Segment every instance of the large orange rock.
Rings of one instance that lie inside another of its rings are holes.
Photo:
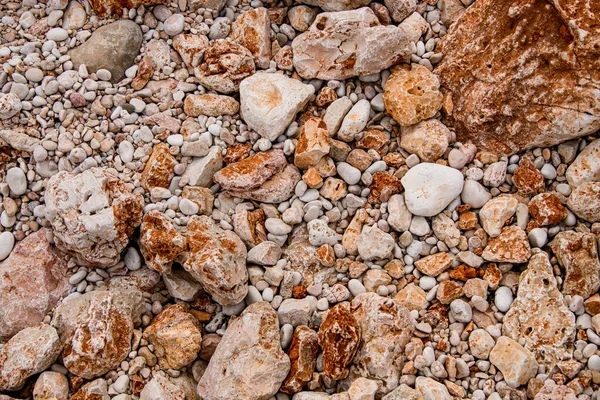
[[[142,5],[146,6],[150,6],[162,3],[165,1],[163,0],[90,0],[90,3],[94,11],[98,16],[103,17],[108,17],[112,15],[120,16],[122,13],[124,8],[130,9],[132,8],[136,8]]]
[[[439,76],[442,86],[451,93],[452,106],[447,101],[447,123],[454,127],[460,142],[472,141],[482,148],[503,153],[513,153],[526,148],[552,145],[591,133],[600,128],[600,84],[600,26],[597,22],[600,17],[600,4],[594,0],[526,0],[518,2],[510,0],[480,0],[473,5],[440,42],[437,51],[446,55],[435,71]]]

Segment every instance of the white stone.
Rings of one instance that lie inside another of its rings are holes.
[[[501,286],[496,290],[494,299],[494,303],[500,312],[504,312],[508,311],[513,301],[513,294],[510,288],[505,286]]]
[[[387,221],[392,228],[399,232],[404,232],[408,230],[411,226],[412,216],[405,204],[404,197],[403,195],[398,194],[390,197],[388,201],[388,217]]]
[[[119,155],[122,161],[125,163],[131,162],[133,159],[135,149],[133,145],[133,144],[126,140],[123,140],[119,145],[118,149]]]
[[[0,261],[6,259],[10,254],[14,246],[15,241],[14,236],[11,231],[5,231],[0,234]]]
[[[0,93],[0,120],[5,120],[11,118],[17,114],[21,111],[22,107],[19,97],[13,93]],[[5,132],[12,132],[10,131],[2,131]]]
[[[577,156],[567,169],[565,176],[570,185],[574,188],[586,182],[596,181],[600,181],[600,139],[596,139],[587,145],[583,151]]]
[[[356,184],[360,181],[361,175],[360,170],[345,162],[341,162],[337,164],[337,170],[338,174],[348,185],[352,185]]]
[[[163,26],[164,31],[167,35],[172,36],[177,35],[183,31],[184,25],[184,16],[181,14],[173,14],[168,18],[164,21]]]
[[[56,42],[60,42],[66,40],[68,37],[68,33],[65,29],[61,28],[52,28],[46,33],[46,37],[48,40],[52,40]]]
[[[342,122],[342,124],[337,133],[338,140],[339,139],[346,142],[350,142],[354,140],[356,135],[364,130],[368,122],[371,108],[368,100],[364,99],[358,101],[346,115]]]
[[[371,226],[364,227],[358,238],[357,244],[359,253],[362,258],[367,261],[378,259],[388,259],[392,257],[395,243],[392,236],[378,228],[375,224]]]
[[[480,208],[484,206],[491,198],[491,194],[487,191],[483,185],[476,181],[471,179],[467,179],[465,183],[461,195],[462,202],[466,204],[470,204],[474,208]]]
[[[22,169],[17,167],[13,167],[8,170],[6,174],[6,182],[12,192],[18,196],[25,194],[27,190],[27,180],[25,174]]]

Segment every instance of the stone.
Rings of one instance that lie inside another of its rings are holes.
[[[548,371],[552,369],[558,362],[572,358],[573,342],[575,335],[575,317],[564,302],[563,296],[560,292],[547,254],[538,250],[532,256],[526,269],[519,277],[517,296],[504,318],[503,327],[503,334],[517,341],[534,354],[540,364],[546,365]]]
[[[223,115],[234,115],[238,113],[239,109],[239,104],[237,100],[229,96],[214,94],[202,94],[200,95],[187,95],[184,104],[184,112],[188,115],[194,117],[202,115],[213,117],[217,117]]]
[[[283,134],[298,112],[304,108],[314,93],[314,87],[288,77],[285,75],[259,72],[241,81],[240,88],[241,116],[251,129],[255,130],[258,134],[267,139],[273,141]]]
[[[292,43],[294,67],[300,76],[305,79],[342,80],[354,77],[375,74],[409,57],[411,53],[411,44],[419,38],[423,32],[415,32],[415,27],[404,23],[397,27],[393,25],[381,25],[373,11],[367,7],[349,11],[328,12],[319,14],[309,29],[295,38]]]
[[[23,329],[39,325],[43,320],[47,313],[53,309],[63,296],[67,295],[70,288],[67,264],[64,255],[48,242],[47,237],[51,232],[44,228],[28,236],[17,244],[8,257],[0,265],[0,339],[6,341]]]
[[[298,168],[289,163],[281,172],[277,173],[260,186],[252,189],[244,190],[229,190],[228,193],[233,196],[257,201],[265,203],[272,203],[276,204],[281,203],[289,199],[294,194],[294,190],[301,177]]]
[[[78,174],[62,171],[52,176],[48,181],[45,194],[45,216],[52,226],[56,247],[73,255],[80,264],[94,267],[107,268],[119,262],[121,253],[127,245],[131,234],[141,224],[144,200],[140,194],[133,194],[131,188],[105,168],[91,168]]]
[[[227,2],[227,0],[191,0],[187,3],[191,11],[196,11],[200,8],[203,8],[211,10],[215,10],[219,13],[221,11]]]
[[[358,239],[357,246],[358,244],[358,251],[363,260],[368,261],[386,259],[392,258],[395,242],[391,235],[378,228],[376,224],[370,227],[364,227]]]
[[[537,392],[533,400],[577,400],[577,396],[575,392],[569,386],[565,385],[559,385],[551,379],[548,379],[544,381],[542,388]]]
[[[600,139],[597,139],[588,144],[568,167],[565,174],[568,182],[572,187],[576,187],[583,183],[587,182],[600,181]]]
[[[540,188],[544,186],[544,177],[535,167],[533,163],[529,158],[526,157],[521,159],[519,166],[513,173],[513,181],[520,193],[526,196],[536,193]]]
[[[352,300],[351,307],[352,314],[360,326],[360,345],[352,363],[348,377],[342,385],[352,384],[362,377],[374,380],[380,384],[376,386],[377,395],[384,395],[397,387],[399,383],[401,366],[404,362],[404,350],[412,335],[416,324],[408,310],[396,300],[383,297],[375,293],[371,292],[358,295]]]
[[[461,194],[461,199],[464,204],[468,204],[473,208],[480,208],[488,202],[492,197],[491,193],[489,193],[485,187],[478,182],[472,179],[467,179],[464,184],[463,190]]]
[[[468,340],[470,350],[472,355],[477,358],[486,360],[489,356],[489,355],[495,344],[494,340],[490,334],[484,329],[476,329],[470,333]]]
[[[196,317],[190,313],[188,305],[184,303],[177,303],[166,307],[163,311],[154,318],[151,323],[144,331],[144,337],[148,342],[154,346],[154,353],[158,359],[159,366],[164,369],[172,369],[179,370],[184,368],[196,359],[200,350],[202,338],[200,323]]]
[[[251,52],[255,59],[255,63],[259,68],[268,69],[271,57],[271,42],[270,38],[271,30],[271,23],[267,9],[263,7],[259,7],[246,11],[239,15],[232,25],[230,38],[246,48]]]
[[[198,384],[198,395],[204,400],[227,400],[235,398],[253,400],[267,399],[276,394],[290,369],[290,360],[281,348],[278,319],[275,311],[267,302],[257,302],[247,307],[238,318],[230,322],[228,327],[214,353],[204,374]]]
[[[148,266],[159,273],[165,273],[169,272],[172,264],[179,254],[185,250],[186,246],[186,239],[176,228],[172,220],[159,211],[153,210],[144,215],[140,229],[140,235],[139,242],[140,250]]]
[[[426,309],[428,306],[427,295],[425,291],[420,287],[413,283],[411,283],[406,286],[398,291],[398,292],[394,298],[397,301],[409,310],[413,310],[420,311]]]
[[[324,115],[323,119],[327,126],[330,137],[337,133],[345,116],[350,110],[353,106],[352,102],[349,98],[344,96],[336,100],[328,106]]]
[[[62,346],[59,339],[56,329],[48,325],[42,325],[34,327],[29,327],[24,329],[11,338],[0,350],[0,390],[5,391],[12,391],[20,389],[25,385],[27,378],[43,371],[51,366],[60,354]]]
[[[45,371],[40,374],[36,381],[33,391],[33,398],[36,400],[68,400],[69,396],[69,384],[66,376],[60,373],[51,371]]]
[[[454,27],[440,42],[436,52],[445,53],[436,70],[443,88],[449,91],[453,107],[446,119],[449,125],[455,128],[459,142],[472,141],[479,148],[507,154],[535,147],[547,147],[594,132],[600,127],[600,103],[596,95],[596,88],[588,84],[590,76],[596,68],[599,49],[592,46],[600,35],[597,27],[591,27],[588,22],[598,17],[598,9],[585,12],[587,0],[570,1],[567,13],[560,4],[564,1],[528,0],[515,8],[508,2],[499,5],[491,0],[477,2],[476,7],[469,7]],[[546,63],[544,58],[546,54],[564,54],[560,63]],[[528,65],[529,73],[521,74],[524,65]],[[538,36],[541,28],[543,35]],[[585,31],[585,38],[580,35]]]
[[[189,302],[195,299],[204,292],[200,283],[194,280],[190,274],[181,267],[178,266],[170,270],[172,271],[162,273],[162,277],[165,285],[170,295],[176,299],[187,302]]]
[[[306,169],[311,166],[316,166],[323,156],[328,155],[330,148],[327,127],[323,120],[319,118],[311,117],[306,121],[302,127],[299,139],[295,149],[294,158],[294,164],[301,169]]]
[[[388,217],[387,221],[390,226],[394,229],[399,232],[404,232],[408,230],[411,224],[412,218],[411,214],[406,206],[403,195],[396,194],[391,196],[388,201]]]
[[[527,235],[523,230],[516,226],[512,225],[503,228],[499,236],[490,239],[482,254],[483,259],[494,262],[524,263],[528,261],[531,255],[531,251]]]
[[[290,21],[290,25],[296,30],[300,32],[304,32],[310,28],[310,26],[314,21],[319,12],[318,9],[303,5],[299,5],[292,8],[288,11],[288,17]]]
[[[400,179],[405,190],[404,196],[407,208],[412,214],[420,216],[429,217],[433,216],[439,213],[449,205],[454,199],[460,195],[463,189],[464,179],[462,173],[455,169],[438,164],[426,163],[421,163],[407,170],[409,171]]]
[[[347,142],[352,142],[358,134],[364,130],[369,120],[371,108],[369,101],[365,99],[357,101],[344,118],[337,134],[338,139]]]
[[[317,301],[315,297],[311,296],[308,296],[302,299],[284,299],[277,311],[280,325],[290,324],[294,327],[302,325],[309,325],[310,322],[314,313],[317,309]]]
[[[185,199],[196,205],[198,208],[198,213],[206,215],[212,213],[214,202],[214,196],[211,190],[208,188],[193,186],[184,186],[182,194],[182,199]]]
[[[14,93],[0,93],[0,120],[6,120],[16,115],[21,111],[22,107],[20,100],[18,95]]]
[[[140,400],[160,400],[164,399],[175,400],[184,400],[187,398],[182,388],[160,373],[158,373],[153,375],[152,379],[146,384],[140,393]]]
[[[440,83],[438,77],[432,73],[425,67],[421,65],[413,63],[410,67],[406,65],[399,66],[392,69],[392,73],[386,82],[384,88],[383,100],[387,112],[402,126],[413,125],[425,120],[434,116],[441,107],[443,96],[440,90]]]
[[[203,35],[187,34],[183,33],[173,37],[173,46],[179,54],[186,65],[190,67],[194,67],[198,66],[202,59],[204,52],[210,42],[207,37]]]
[[[87,15],[83,6],[79,3],[75,1],[71,1],[68,6],[63,17],[63,29],[72,30],[77,30],[83,27],[87,19]]]
[[[282,150],[277,149],[257,153],[240,161],[228,165],[222,169],[215,173],[214,180],[225,190],[247,190],[259,187],[276,174],[282,171],[287,165],[287,161]]]
[[[581,184],[573,190],[567,201],[567,205],[571,211],[572,211],[580,218],[592,223],[600,221],[600,182],[586,182]]]
[[[212,218],[205,216],[193,216],[188,223],[187,241],[188,247],[188,255],[183,267],[201,284],[205,291],[211,295],[215,301],[222,305],[229,305],[236,304],[243,300],[248,291],[248,274],[246,268],[246,248],[240,238],[232,231],[224,230],[217,225]]]
[[[27,180],[25,174],[21,168],[17,167],[14,167],[7,170],[5,179],[10,189],[15,195],[20,196],[26,193],[27,189]]]
[[[249,211],[242,208],[238,208],[232,218],[232,219],[236,234],[241,238],[248,248],[252,248],[262,242],[267,240],[267,235],[264,224],[265,218],[263,210],[259,209],[254,211]]]
[[[34,146],[40,143],[40,140],[30,136],[25,133],[13,130],[0,130],[0,139],[5,142],[11,147],[17,150],[32,153],[34,149]],[[2,119],[3,101],[2,99],[7,97],[0,95],[0,119]],[[20,101],[18,104],[20,108]]]
[[[541,226],[555,225],[560,223],[567,215],[567,211],[557,196],[552,193],[542,193],[533,197],[528,204],[530,214],[538,225]]]
[[[148,191],[154,187],[168,188],[172,179],[175,175],[174,168],[177,163],[176,159],[169,153],[169,146],[165,143],[157,143],[154,147],[151,155],[146,164],[141,176],[140,184]]]
[[[179,34],[183,31],[184,25],[184,18],[183,14],[174,14],[169,17],[163,22],[163,28],[165,33],[170,36],[175,36]]]
[[[416,378],[415,384],[415,388],[420,392],[423,397],[423,400],[452,400],[453,398],[450,394],[445,386],[431,378],[420,376]]]
[[[417,0],[384,0],[385,5],[389,11],[391,18],[396,22],[401,22],[415,11],[417,7]]]
[[[437,238],[443,241],[450,249],[459,245],[460,239],[460,231],[453,220],[444,213],[440,213],[432,218],[432,229]]]
[[[301,325],[296,328],[288,352],[291,365],[289,373],[282,385],[281,390],[283,393],[292,394],[299,392],[305,384],[306,384],[312,379],[312,375],[315,369],[318,350],[318,334],[307,326]]]
[[[134,64],[134,61],[139,52],[142,42],[142,32],[139,26],[134,21],[123,19],[101,27],[94,31],[91,37],[83,44],[69,51],[75,70],[77,70],[82,64],[86,66],[89,73],[95,72],[101,69],[105,69],[111,72],[111,82],[115,83],[121,80],[125,74],[125,70]],[[110,0],[109,2],[117,2],[122,4],[121,0]],[[104,2],[104,0],[96,0],[97,3]],[[144,0],[145,3],[150,0]]]
[[[124,8],[134,9],[143,6],[150,6],[162,3],[165,0],[90,0],[90,3],[95,13],[102,18],[109,17],[113,15],[118,16],[122,16]]]
[[[491,163],[486,169],[483,178],[483,182],[485,186],[492,187],[497,187],[501,185],[505,181],[506,177],[507,163],[503,161]]]
[[[538,366],[533,353],[526,349],[514,340],[506,336],[500,336],[490,354],[490,362],[502,372],[505,381],[510,387],[515,388],[525,384],[536,375]]]
[[[131,343],[134,327],[141,322],[141,315],[145,310],[142,293],[136,290],[116,291],[99,290],[86,293],[62,303],[54,311],[52,325],[57,330],[64,347],[62,351],[62,359],[65,366],[71,373],[86,379],[92,379],[118,367],[126,358],[131,350]]]
[[[196,66],[194,70],[195,75],[204,87],[226,94],[237,92],[241,81],[254,74],[255,70],[254,59],[250,51],[241,45],[229,39],[218,39],[210,43],[205,49],[204,54],[203,61]]]
[[[517,199],[511,196],[498,196],[487,202],[479,211],[479,217],[482,228],[487,232],[490,237],[495,237],[499,236],[505,223],[514,215],[517,209],[518,201]]]
[[[565,271],[563,278],[562,294],[573,296],[578,295],[586,299],[596,293],[600,288],[600,262],[598,258],[598,254],[596,236],[591,233],[568,231],[558,233],[550,244],[552,251]]]
[[[418,260],[414,263],[415,267],[422,273],[426,275],[435,277],[442,273],[452,265],[453,259],[448,253],[444,252],[440,252],[435,254],[427,256]]]
[[[223,158],[221,152],[221,148],[217,146],[212,146],[207,155],[202,157],[194,157],[193,161],[188,166],[182,177],[188,180],[190,185],[195,186],[210,187],[213,182],[213,178],[217,171],[219,171],[223,166]]]
[[[320,188],[319,193],[322,197],[335,202],[345,197],[348,193],[346,184],[343,180],[331,177],[328,177],[324,182],[322,187]]]
[[[365,0],[306,0],[301,0],[300,3],[306,4],[319,7],[328,12],[335,11],[351,10],[362,7],[368,5],[369,1]]]
[[[108,385],[105,379],[100,378],[88,383],[87,383],[74,393],[70,399],[71,400],[108,400],[111,398],[108,394]]]
[[[280,246],[274,242],[270,241],[263,241],[248,251],[247,257],[247,261],[254,264],[261,265],[271,266],[276,264],[281,257],[282,251]]]
[[[324,375],[333,380],[338,380],[346,378],[349,372],[348,368],[354,357],[359,346],[361,338],[361,329],[359,323],[350,311],[349,303],[341,303],[336,305],[328,311],[319,329],[318,334],[319,345],[323,352],[323,371]]]
[[[403,149],[412,154],[417,154],[422,162],[434,162],[442,156],[446,150],[452,137],[452,133],[439,120],[433,119],[429,119],[410,126],[403,126],[402,131],[400,145]]]

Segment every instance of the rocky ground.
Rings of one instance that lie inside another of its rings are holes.
[[[0,393],[0,400],[291,400],[600,399],[600,263],[597,251],[600,225],[600,9],[597,0],[252,0],[0,0]]]

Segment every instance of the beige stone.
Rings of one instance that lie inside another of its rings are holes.
[[[556,194],[550,193],[542,193],[533,197],[530,201],[528,205],[529,210],[532,217],[539,226],[557,225],[567,216],[567,211]]]
[[[416,389],[420,392],[423,397],[423,400],[452,400],[453,398],[448,391],[448,389],[442,384],[431,378],[420,376],[416,378],[415,385]]]
[[[396,302],[397,301],[405,307],[410,310],[414,310],[418,311],[426,309],[429,304],[427,300],[427,295],[424,290],[420,287],[413,283],[411,283],[399,290],[395,297]]]
[[[294,164],[301,169],[306,169],[311,166],[315,166],[321,159],[329,153],[330,149],[327,127],[323,120],[319,118],[312,117],[306,121],[302,127],[299,139],[295,149],[294,158]]]
[[[503,228],[499,236],[490,239],[482,254],[483,259],[494,262],[524,263],[528,261],[531,255],[531,250],[527,236],[525,232],[517,226],[512,225]]]
[[[169,146],[165,143],[157,143],[154,147],[151,155],[146,164],[141,176],[141,184],[143,188],[149,191],[153,187],[157,187],[168,188],[171,180],[175,175],[174,168],[177,163],[176,159],[169,153]]]
[[[415,267],[422,273],[426,275],[434,277],[437,276],[446,270],[452,265],[453,259],[448,253],[444,252],[440,252],[435,254],[427,256],[418,260],[414,263]]]
[[[403,149],[412,154],[418,154],[420,161],[430,162],[434,162],[443,155],[447,148],[452,137],[451,131],[438,120],[434,119],[431,119],[419,122],[414,125],[404,126],[402,130],[400,145]]]
[[[273,203],[277,204],[286,201],[293,195],[296,184],[300,181],[301,177],[300,173],[297,167],[289,163],[282,171],[277,173],[261,185],[255,188],[246,190],[229,190],[228,193],[235,197],[240,197],[246,199],[254,200],[265,203]]]
[[[470,333],[468,340],[470,350],[472,355],[477,358],[486,360],[495,344],[494,340],[490,334],[484,329],[476,329]]]
[[[97,15],[103,18],[112,16],[113,15],[122,15],[124,8],[134,9],[142,6],[151,6],[162,3],[165,0],[90,0],[90,4]]]
[[[500,235],[505,224],[514,214],[517,210],[518,200],[511,196],[499,196],[488,201],[479,211],[479,217],[482,228],[492,237],[496,237]]]
[[[191,94],[186,96],[184,103],[184,111],[187,115],[195,117],[202,115],[205,115],[211,117],[217,117],[223,115],[235,115],[239,110],[239,104],[237,100],[229,96],[214,94],[207,94],[195,95]]]
[[[203,35],[181,33],[173,38],[173,46],[180,55],[186,65],[190,67],[195,67],[200,63],[209,42],[208,38]]]
[[[592,223],[600,221],[600,182],[584,182],[574,189],[567,201],[568,207],[579,217]]]
[[[291,394],[299,392],[305,384],[311,380],[315,368],[318,351],[318,334],[307,326],[301,325],[296,328],[288,352],[291,363],[290,371],[280,390],[285,393]]]
[[[241,13],[233,23],[230,35],[231,39],[248,49],[254,57],[255,63],[259,68],[268,69],[271,57],[271,44],[270,37],[271,31],[270,20],[267,9],[263,7],[259,7]]]
[[[164,399],[175,400],[186,400],[185,394],[181,387],[178,386],[165,376],[157,372],[152,378],[144,387],[140,394],[140,400],[160,400]]]
[[[506,336],[500,336],[490,354],[490,362],[502,372],[505,381],[510,387],[515,388],[525,384],[536,375],[538,366],[533,353],[526,349],[517,342]]]
[[[58,372],[46,371],[40,374],[36,381],[33,391],[33,396],[34,400],[68,400],[69,396],[69,384],[66,376]]]
[[[276,174],[282,171],[287,166],[287,161],[282,150],[276,149],[264,152],[259,152],[238,162],[230,164],[216,173],[214,177],[215,182],[219,184],[224,190],[246,190],[255,188],[260,186]]]
[[[568,167],[565,175],[569,184],[573,187],[576,187],[585,182],[600,181],[600,139],[597,139],[588,144],[583,150]]]
[[[159,273],[169,272],[172,264],[180,253],[186,249],[186,238],[176,227],[172,220],[161,212],[154,210],[144,215],[140,229],[140,233],[139,244],[141,252],[148,266]]]
[[[300,0],[299,2],[301,3],[319,7],[325,11],[329,12],[333,11],[337,11],[350,10],[354,9],[368,5],[370,1],[366,0]]]

